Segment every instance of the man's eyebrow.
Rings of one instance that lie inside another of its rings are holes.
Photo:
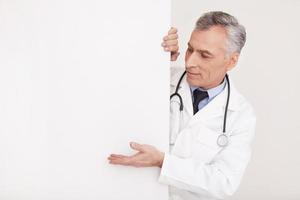
[[[200,50],[195,50],[199,53],[205,53],[211,56],[213,56],[213,54],[207,50],[203,50],[199,49]],[[189,42],[188,45],[188,46],[193,48]]]
[[[192,47],[190,43],[188,41],[188,46],[191,47]]]

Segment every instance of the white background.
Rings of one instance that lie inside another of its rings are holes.
[[[224,1],[212,0],[201,1],[197,0],[184,1],[180,0],[172,0],[172,25],[179,29],[181,53],[179,60],[171,65],[184,65],[184,54],[191,32],[198,17],[205,12],[215,10],[225,11],[235,16],[247,29],[247,40],[237,67],[231,73],[236,86],[241,93],[245,95],[255,108],[257,116],[257,129],[253,147],[253,154],[240,188],[236,194],[228,199],[257,200],[283,200],[293,200],[300,199],[299,181],[300,177],[300,131],[299,115],[300,111],[299,101],[300,69],[299,55],[300,37],[300,0],[263,0],[241,1],[228,0]]]
[[[119,0],[108,1],[88,0],[32,0],[22,1],[0,0],[0,200],[43,200],[104,199],[108,200],[131,199],[167,199],[167,187],[156,183],[160,171],[154,168],[140,169],[108,165],[107,158],[110,153],[133,154],[128,145],[130,141],[152,144],[161,150],[166,151],[168,146],[169,91],[169,57],[160,47],[161,39],[170,27],[170,2],[157,0],[146,1],[132,0],[125,1]]]

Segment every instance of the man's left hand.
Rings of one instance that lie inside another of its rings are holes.
[[[131,166],[138,167],[162,167],[162,165],[164,157],[164,153],[159,151],[153,146],[145,144],[139,144],[134,142],[130,142],[130,147],[135,150],[139,152],[131,156],[127,156],[118,154],[111,154],[108,158],[110,164],[121,165]]]

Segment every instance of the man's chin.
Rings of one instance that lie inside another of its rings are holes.
[[[201,87],[201,85],[199,81],[200,80],[196,80],[187,76],[187,81],[190,86],[197,87]]]

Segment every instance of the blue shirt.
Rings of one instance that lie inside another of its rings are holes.
[[[224,90],[226,83],[225,78],[222,83],[219,85],[213,88],[206,90],[203,89],[199,87],[199,88],[192,86],[190,86],[191,93],[193,101],[194,101],[193,96],[193,91],[197,89],[203,91],[207,91],[208,95],[208,97],[199,102],[198,106],[198,110],[200,110],[210,102],[210,101]]]

